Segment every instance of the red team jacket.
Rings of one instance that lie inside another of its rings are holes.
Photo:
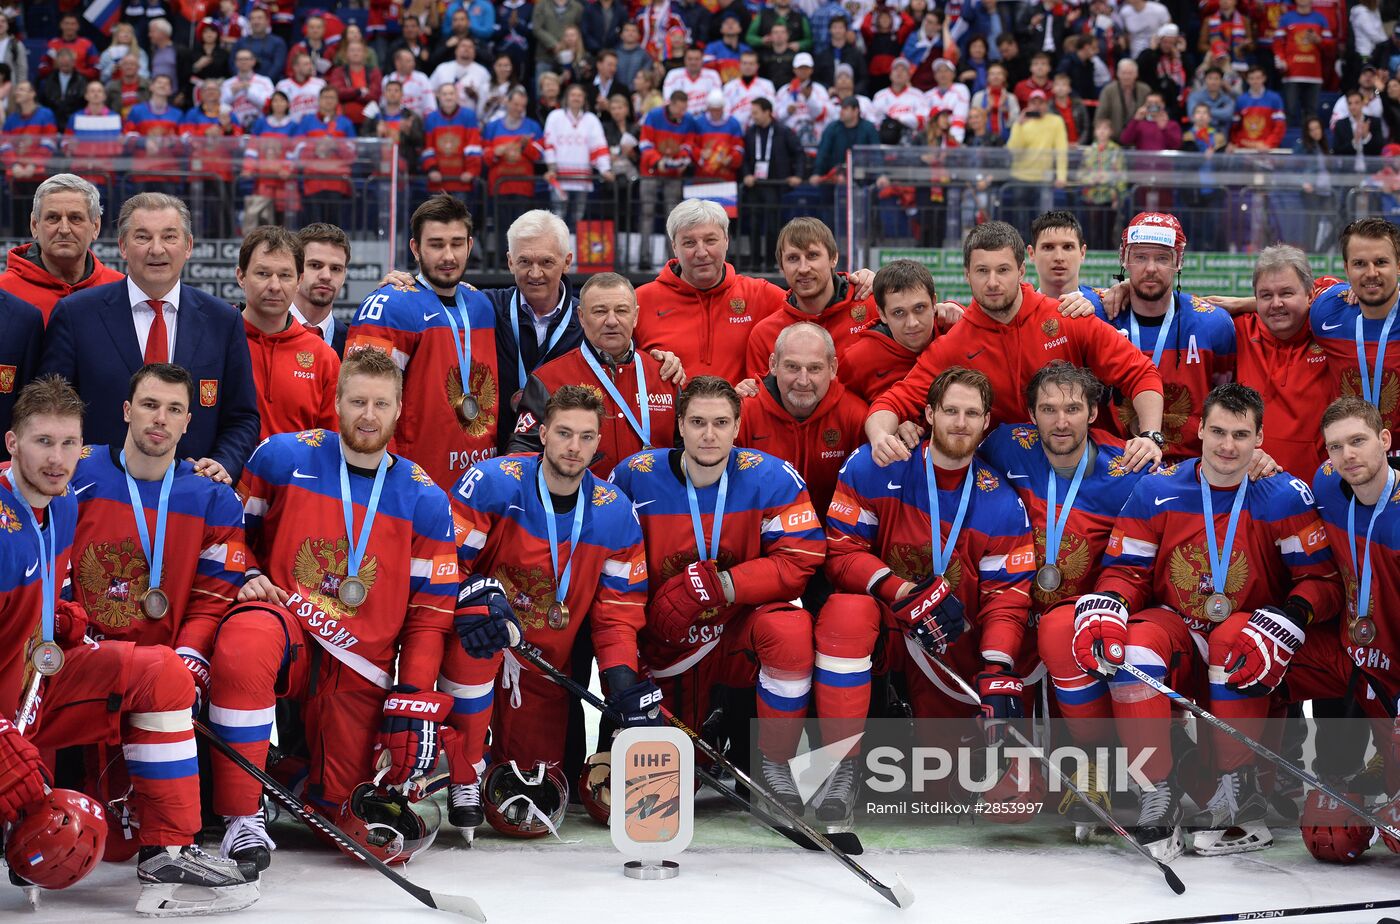
[[[357,656],[392,677],[397,657],[398,681],[431,690],[438,679],[445,638],[450,632],[459,580],[451,509],[444,494],[422,468],[399,455],[393,455],[359,575],[369,591],[365,604],[351,608],[336,596],[348,569],[348,546],[339,479],[341,453],[338,434],[324,429],[271,436],[255,450],[244,470],[238,493],[243,497],[250,563],[291,596],[285,606],[317,642]],[[363,523],[373,478],[353,471],[350,476],[356,534]]]
[[[1321,414],[1337,395],[1337,381],[1329,367],[1326,353],[1306,326],[1287,341],[1278,340],[1260,321],[1256,314],[1250,313],[1234,319],[1237,347],[1236,380],[1261,392],[1265,403],[1263,448],[1286,472],[1305,479],[1326,456],[1320,429]]]
[[[494,310],[485,296],[470,286],[462,285],[471,331],[469,390],[480,406],[479,416],[463,424],[451,401],[462,393],[459,359],[445,311],[456,312],[455,302],[450,306],[421,284],[405,292],[387,286],[373,292],[361,305],[347,335],[346,351],[367,345],[387,352],[404,372],[403,413],[398,423],[392,449],[420,464],[438,484],[453,484],[473,463],[495,456],[501,399],[497,363]]]
[[[814,316],[801,311],[795,304],[795,296],[789,293],[779,308],[755,326],[749,337],[746,363],[749,377],[760,379],[769,374],[771,354],[778,335],[789,325],[805,321],[817,324],[827,330],[834,342],[838,359],[843,357],[858,335],[878,315],[873,296],[858,300],[853,298],[854,288],[849,284],[847,273],[838,273],[832,301],[819,315]]]
[[[681,278],[678,261],[672,260],[653,281],[637,288],[638,316],[633,336],[638,348],[648,352],[654,348],[670,350],[678,355],[689,378],[713,374],[736,384],[743,379],[748,340],[757,323],[780,309],[785,297],[785,291],[765,280],[737,274],[732,265],[726,263],[722,280],[709,290],[698,290]]]
[[[138,538],[127,483],[118,459],[120,447],[88,446],[72,478],[73,489],[78,501],[78,520],[74,542],[74,568],[71,585],[72,599],[83,606],[91,620],[90,636],[138,643],[192,649],[207,660],[212,654],[216,627],[243,585],[247,563],[242,506],[232,488],[195,474],[191,462],[177,461],[168,507],[161,584],[170,601],[170,616],[157,622],[146,618],[139,603],[149,584],[149,566]],[[151,541],[155,541],[160,481],[136,480]]]
[[[1020,421],[1026,417],[1024,387],[1037,370],[1057,358],[1091,369],[1105,384],[1119,388],[1131,399],[1142,392],[1162,391],[1161,375],[1148,358],[1098,318],[1067,319],[1059,316],[1058,301],[1042,295],[1027,284],[1022,284],[1023,305],[1009,325],[988,318],[974,300],[960,321],[926,348],[908,375],[872,403],[871,411],[888,410],[905,420],[922,420],[928,389],[937,374],[951,366],[973,367],[989,377],[993,391],[992,424]]]
[[[907,460],[882,468],[875,466],[868,445],[857,450],[842,470],[828,514],[827,572],[838,592],[865,594],[885,569],[916,584],[932,573],[930,508],[925,465],[926,441]],[[962,603],[970,623],[981,630],[979,649],[983,659],[1012,665],[1021,648],[1027,626],[1029,598],[1036,557],[1024,506],[1002,477],[976,461],[974,488],[954,553],[944,577]],[[935,469],[940,502],[940,535],[945,541],[959,505],[966,468],[953,472]]]
[[[104,265],[89,251],[86,270],[82,279],[72,285],[52,275],[42,264],[38,244],[31,242],[12,248],[9,252],[5,271],[0,276],[0,284],[5,291],[38,308],[43,313],[46,324],[57,301],[73,293],[124,279],[124,274]]]
[[[840,361],[837,374],[849,391],[868,403],[872,403],[912,370],[920,354],[906,348],[893,339],[887,326],[877,320],[852,337]]]
[[[1363,319],[1362,337],[1367,369],[1364,374],[1358,363],[1355,325],[1362,312],[1360,306],[1347,304],[1342,297],[1350,286],[1340,283],[1322,292],[1313,300],[1309,316],[1310,329],[1315,341],[1325,352],[1333,381],[1340,381],[1340,395],[1364,395],[1362,375],[1374,378],[1376,356],[1384,323],[1383,319]],[[1378,394],[1371,400],[1380,410],[1384,426],[1396,433],[1400,425],[1400,344],[1400,325],[1395,325],[1390,333]]]
[[[261,424],[260,438],[264,439],[273,434],[321,428],[337,433],[338,425],[335,397],[340,361],[333,348],[304,324],[292,319],[288,328],[269,335],[244,320]]]
[[[572,638],[587,615],[600,671],[622,665],[637,669],[637,635],[644,624],[649,575],[640,530],[627,496],[589,473],[584,474],[579,502],[586,504],[577,552],[569,546],[574,511],[556,513],[560,573],[573,555],[570,584],[565,602],[572,618],[562,631],[549,628],[546,614],[555,601],[556,586],[544,509],[538,494],[538,455],[488,460],[474,467],[453,489],[451,496],[456,521],[458,556],[463,573],[492,576],[501,582],[529,640]]]

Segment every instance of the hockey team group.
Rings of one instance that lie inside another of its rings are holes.
[[[894,676],[915,718],[978,717],[992,745],[1026,723],[1041,684],[1077,745],[1149,749],[1132,836],[1158,860],[1265,849],[1272,774],[1237,735],[1201,725],[1195,743],[1172,728],[1170,688],[1251,737],[1292,703],[1341,699],[1345,715],[1368,718],[1384,784],[1363,818],[1319,788],[1305,793],[1303,841],[1320,862],[1349,863],[1370,847],[1400,853],[1400,617],[1400,494],[1392,435],[1400,422],[1399,227],[1379,219],[1356,220],[1340,234],[1347,280],[1316,278],[1303,252],[1279,245],[1258,253],[1252,300],[1194,296],[1179,289],[1186,236],[1171,214],[1139,214],[1122,233],[1123,282],[1098,289],[1081,282],[1084,234],[1071,213],[1047,212],[1023,236],[1002,221],[978,225],[963,246],[969,306],[941,300],[927,268],[908,259],[845,274],[831,230],[812,217],[782,229],[774,256],[788,288],[738,274],[726,260],[730,220],[716,203],[686,200],[666,220],[674,258],[644,287],[607,272],[570,287],[569,228],[545,211],[524,214],[508,235],[518,287],[497,298],[466,284],[472,216],[451,196],[432,197],[412,215],[413,273],[394,272],[356,310],[338,364],[296,351],[297,383],[258,394],[262,442],[241,458],[187,459],[181,441],[223,396],[177,362],[200,317],[178,277],[191,237],[181,202],[147,193],[123,207],[118,237],[132,275],[61,299],[46,322],[41,372],[104,322],[108,295],[132,309],[138,336],[120,420],[99,421],[76,375],[37,375],[15,391],[0,498],[0,803],[11,882],[54,889],[75,885],[100,860],[136,859],[144,915],[225,912],[252,905],[273,854],[258,767],[384,862],[403,862],[437,833],[412,804],[445,780],[450,823],[531,838],[557,831],[573,793],[605,821],[609,729],[677,720],[696,730],[739,690],[759,720],[757,776],[767,796],[833,830],[850,825],[861,782],[858,743],[807,806],[790,769],[810,715],[827,743],[854,737],[883,708],[871,685]],[[581,641],[592,651],[611,722],[579,780],[562,772],[572,694],[537,665],[574,670]],[[248,234],[238,264],[249,307],[304,273],[302,238],[273,226]],[[1076,822],[1110,803],[1105,780],[1082,779]],[[981,798],[1025,801],[1028,782],[1009,777]],[[201,793],[225,829],[200,847]],[[1213,784],[1186,815],[1187,771]],[[1355,767],[1327,776],[1327,790],[1352,794]],[[196,732],[215,745],[201,775]]]

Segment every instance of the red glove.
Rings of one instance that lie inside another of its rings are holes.
[[[383,781],[390,786],[399,786],[418,776],[424,775],[435,767],[441,743],[438,725],[446,720],[453,706],[453,698],[446,693],[420,692],[414,687],[400,684],[394,687],[384,702],[381,724],[375,750],[378,755],[376,766],[382,768],[387,762],[391,768]]]
[[[209,663],[202,654],[192,648],[180,647],[175,651],[191,675],[195,686],[195,699],[193,711],[197,716],[204,704],[208,702],[211,683]]]
[[[713,608],[723,609],[727,604],[716,563],[709,559],[693,563],[662,585],[651,601],[649,618],[654,629],[663,640],[674,643],[683,642],[696,617],[703,611]]]
[[[1073,652],[1076,663],[1087,673],[1106,681],[1124,662],[1126,650],[1128,613],[1124,604],[1116,597],[1103,594],[1091,593],[1081,597],[1075,607],[1075,626],[1073,638]]]
[[[1282,609],[1266,606],[1255,610],[1237,635],[1224,659],[1227,687],[1248,696],[1262,696],[1272,691],[1280,683],[1291,659],[1305,641],[1305,631],[1302,625]]]
[[[15,822],[24,808],[43,798],[44,792],[43,764],[38,749],[23,736],[16,727],[7,720],[0,718],[0,821],[7,824]]]
[[[1312,855],[1320,861],[1347,864],[1355,862],[1369,846],[1375,830],[1350,810],[1321,791],[1314,789],[1309,792],[1303,809],[1300,828],[1303,841]],[[1357,801],[1355,794],[1347,794],[1353,801]]]
[[[59,599],[55,603],[54,639],[62,649],[66,650],[83,644],[89,621],[88,615],[83,607],[76,602]]]

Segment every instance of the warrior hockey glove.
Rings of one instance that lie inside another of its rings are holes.
[[[1009,668],[998,663],[986,662],[983,671],[976,675],[975,685],[980,701],[983,727],[989,743],[994,744],[1003,739],[1007,722],[1024,718],[1023,696],[1024,681]]]
[[[474,658],[489,658],[501,650],[513,646],[522,636],[520,623],[505,594],[503,586],[494,578],[476,577],[465,581],[458,595],[454,620],[454,628],[465,651]]]
[[[193,707],[194,714],[198,715],[204,703],[208,702],[211,683],[210,667],[208,661],[196,650],[186,647],[179,647],[176,652],[194,681],[195,691],[195,699]]]
[[[603,671],[603,679],[609,692],[606,705],[618,714],[621,724],[625,727],[666,725],[660,715],[662,692],[650,678],[638,679],[634,671],[627,666],[616,666]]]
[[[391,786],[399,786],[432,770],[436,765],[440,744],[439,725],[447,719],[454,700],[449,694],[434,692],[419,692],[415,687],[401,684],[394,687],[384,702],[381,724],[375,748],[377,759],[376,766],[382,768],[387,762],[391,769],[383,782]]]
[[[1126,649],[1128,612],[1124,604],[1116,597],[1092,592],[1081,597],[1075,607],[1073,650],[1075,661],[1086,673],[1105,680],[1109,679],[1124,662]]]
[[[21,810],[42,798],[44,794],[43,764],[38,750],[8,720],[0,719],[0,821],[6,824],[16,822]]]
[[[891,608],[900,627],[911,636],[930,654],[941,655],[962,635],[966,628],[964,608],[948,583],[940,577],[932,575],[916,586],[906,597],[895,601]]]
[[[1247,696],[1264,696],[1278,686],[1291,660],[1305,641],[1304,619],[1295,619],[1280,608],[1265,606],[1255,610],[1238,633],[1225,658],[1226,682],[1229,688]]]
[[[651,604],[650,620],[654,629],[663,640],[670,642],[682,642],[698,615],[708,609],[725,607],[727,603],[716,564],[712,559],[693,563],[661,586]]]

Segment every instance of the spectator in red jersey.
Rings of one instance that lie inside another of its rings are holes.
[[[368,64],[368,47],[361,41],[348,41],[343,48],[345,63],[333,69],[327,79],[328,85],[336,89],[338,94],[342,113],[358,129],[364,124],[366,107],[380,98],[382,79],[379,69]]]
[[[109,107],[125,118],[136,105],[149,97],[149,82],[140,75],[140,60],[134,55],[128,55],[120,61],[113,79],[107,82],[104,87]]]
[[[1237,149],[1266,151],[1278,147],[1286,131],[1286,122],[1282,98],[1275,92],[1267,88],[1267,75],[1262,67],[1255,65],[1250,67],[1246,75],[1248,90],[1237,98],[1230,143]]]
[[[1052,89],[1051,71],[1052,63],[1051,56],[1044,52],[1037,52],[1032,58],[1030,64],[1030,73],[1028,77],[1018,82],[1013,89],[1014,94],[1019,104],[1022,108],[1026,107],[1031,91],[1038,89],[1043,91],[1048,97]]]
[[[327,30],[325,17],[314,14],[306,18],[303,29],[304,39],[291,47],[287,57],[288,65],[285,76],[292,76],[291,63],[299,52],[309,54],[314,66],[315,75],[325,79],[333,67],[337,41],[327,39]]]
[[[515,219],[529,210],[534,199],[535,181],[535,166],[543,156],[541,125],[527,116],[528,95],[522,87],[516,87],[506,96],[503,115],[488,123],[482,133],[483,156],[487,172],[488,194],[495,220],[496,238],[496,253],[504,255],[507,251],[506,231]]]
[[[317,112],[302,119],[298,126],[298,137],[305,141],[296,154],[303,171],[302,191],[310,220],[344,225],[342,215],[353,194],[350,178],[355,156],[354,139],[357,135],[352,124],[338,112],[338,93],[333,87],[323,87],[319,95]]]
[[[39,65],[39,75],[43,77],[55,70],[58,64],[58,55],[63,50],[69,50],[74,54],[76,71],[84,78],[95,79],[99,76],[98,64],[99,54],[91,41],[79,35],[80,22],[76,14],[68,13],[62,17],[59,24],[60,34],[48,42],[47,50]]]

